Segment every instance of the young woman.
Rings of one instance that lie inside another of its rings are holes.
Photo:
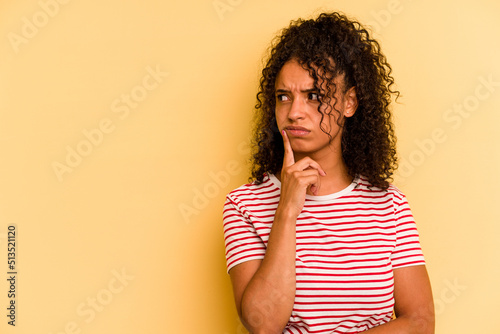
[[[228,193],[223,213],[227,266],[232,282],[237,311],[243,324],[252,333],[434,333],[434,315],[431,289],[418,237],[418,232],[405,196],[389,182],[396,165],[395,140],[389,107],[393,95],[391,69],[377,43],[360,24],[338,13],[322,14],[315,20],[299,20],[291,23],[273,43],[267,64],[263,71],[257,101],[258,119],[255,134],[255,148],[253,156],[253,182]]]

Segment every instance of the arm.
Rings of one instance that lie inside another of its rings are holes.
[[[308,188],[313,192],[317,192],[319,188],[319,175],[326,175],[319,165],[310,158],[305,158],[295,163],[291,146],[286,133],[282,132],[285,150],[281,179],[282,184],[280,198],[269,237],[265,257],[261,260],[252,260],[237,265],[229,271],[232,282],[237,311],[243,324],[252,333],[281,333],[286,325],[293,309],[296,282],[295,271],[296,245],[296,220],[302,210],[305,200],[305,195]]]
[[[254,260],[242,263],[232,268],[229,273],[231,278],[237,310],[243,325],[252,333],[281,333],[287,323],[293,308],[295,293],[295,221],[291,219],[281,219],[276,217],[272,227],[264,260]]]
[[[424,265],[418,265],[394,269],[394,287],[395,309],[396,319],[385,324],[378,326],[366,331],[367,334],[389,334],[393,333],[404,334],[434,334],[434,308],[431,288],[427,272]]]

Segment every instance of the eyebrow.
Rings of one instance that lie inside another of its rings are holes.
[[[315,88],[312,88],[303,90],[299,91],[302,93],[317,93],[318,91],[319,90]],[[275,92],[278,93],[288,93],[292,92],[290,90],[282,89],[276,89]]]

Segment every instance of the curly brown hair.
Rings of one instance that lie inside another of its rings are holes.
[[[281,170],[284,152],[282,138],[277,127],[275,115],[275,81],[284,64],[293,59],[298,61],[310,74],[314,81],[315,88],[322,93],[318,110],[322,115],[322,122],[324,115],[320,108],[328,105],[336,90],[333,80],[337,75],[344,75],[344,91],[355,86],[359,106],[353,116],[346,119],[343,124],[342,143],[342,155],[349,174],[353,177],[359,175],[365,176],[372,185],[387,190],[393,172],[397,168],[396,141],[389,104],[394,93],[399,98],[399,92],[391,88],[395,81],[391,74],[392,70],[381,50],[378,42],[370,37],[369,33],[359,22],[349,19],[344,15],[336,12],[321,14],[315,19],[292,21],[289,27],[282,30],[281,34],[274,39],[270,47],[269,58],[263,70],[257,97],[255,126],[254,130],[251,177],[258,184],[263,182],[265,173],[276,173]],[[324,82],[328,83],[325,93]]]

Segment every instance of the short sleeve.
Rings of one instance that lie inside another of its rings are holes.
[[[260,259],[264,258],[266,247],[264,243],[257,233],[254,227],[248,217],[246,210],[238,206],[233,199],[228,196],[224,205],[223,216],[223,226],[226,254],[226,259],[227,271],[238,264],[251,260]]]
[[[402,267],[425,264],[424,257],[421,248],[416,224],[406,197],[400,193],[395,193],[395,208],[396,230],[396,245],[391,256],[392,265],[394,269]]]

